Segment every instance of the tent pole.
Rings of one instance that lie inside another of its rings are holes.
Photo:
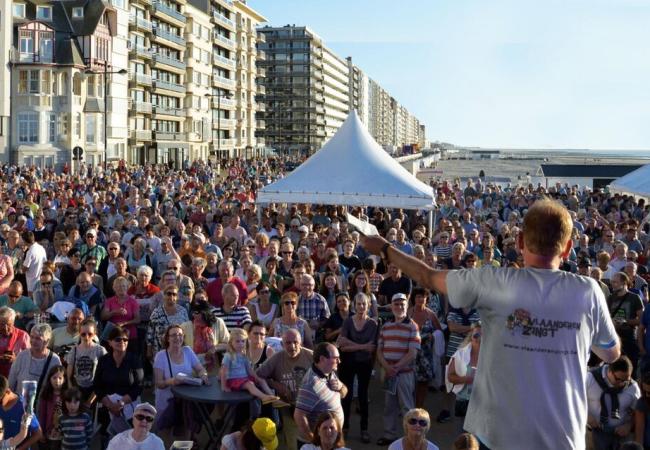
[[[433,239],[433,225],[435,220],[434,217],[434,212],[433,210],[429,210],[428,219],[429,217],[429,239]]]

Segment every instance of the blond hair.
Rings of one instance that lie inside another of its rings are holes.
[[[231,330],[228,342],[228,346],[227,351],[231,356],[235,356],[237,353],[233,346],[233,343],[236,338],[241,338],[248,341],[248,334],[246,330],[240,328],[236,328]]]
[[[541,200],[536,201],[524,216],[524,242],[528,251],[537,255],[550,257],[562,255],[572,234],[573,222],[566,208],[558,202],[546,198]]]

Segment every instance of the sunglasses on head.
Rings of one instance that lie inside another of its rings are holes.
[[[428,421],[424,419],[411,418],[408,420],[408,424],[413,425],[419,424],[421,427],[426,427],[430,424],[429,423]]]
[[[140,421],[145,421],[149,423],[152,423],[154,420],[154,418],[150,416],[139,414],[135,414],[134,417],[135,418]]]

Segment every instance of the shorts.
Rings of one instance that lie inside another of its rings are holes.
[[[227,379],[226,382],[226,386],[232,390],[233,391],[240,391],[243,389],[243,385],[250,381],[254,383],[255,382],[255,378],[254,377],[249,375],[247,377]]]

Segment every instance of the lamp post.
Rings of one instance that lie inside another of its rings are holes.
[[[217,99],[217,133],[218,137],[217,142],[217,149],[216,154],[220,156],[220,148],[221,150],[220,141],[220,133],[221,113],[220,115],[221,100],[222,96],[228,99],[232,99],[232,95],[230,92],[226,92],[224,96],[220,87],[217,94],[212,94],[208,93],[204,96],[211,99],[215,96]],[[211,128],[210,133],[211,141],[213,141],[212,137],[213,137],[212,131],[213,121],[213,116],[211,113]]]
[[[104,96],[104,119],[103,123],[104,139],[104,147],[103,168],[105,172],[107,168],[107,147],[108,143],[107,132],[107,121],[108,85],[107,78],[109,74],[118,74],[122,75],[127,74],[127,69],[122,69],[115,71],[108,71],[108,65],[109,64],[105,63],[103,72],[96,72],[91,69],[87,69],[83,72],[86,74],[103,74]]]

